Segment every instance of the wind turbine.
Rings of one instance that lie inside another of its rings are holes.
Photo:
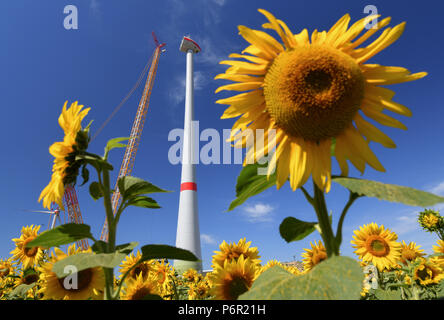
[[[23,210],[29,212],[40,213],[49,214],[48,230],[49,229],[53,229],[55,226],[56,220],[58,219],[60,224],[62,224],[62,221],[60,217],[60,210],[61,209],[57,208],[53,210]]]

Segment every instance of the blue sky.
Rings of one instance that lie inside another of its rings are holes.
[[[256,9],[264,8],[286,22],[293,32],[301,30],[327,29],[346,13],[351,13],[352,22],[364,17],[364,6],[374,4],[383,17],[392,16],[391,26],[407,20],[406,32],[395,44],[373,58],[370,63],[403,66],[414,72],[426,71],[430,74],[420,81],[391,86],[396,92],[395,101],[406,105],[414,112],[411,118],[396,117],[409,127],[407,131],[389,128],[382,128],[397,144],[397,149],[387,149],[373,143],[372,148],[388,172],[383,173],[367,168],[363,178],[423,189],[444,195],[444,184],[442,111],[444,65],[440,54],[443,50],[441,15],[443,5],[435,1],[423,1],[415,5],[406,5],[404,1],[292,1],[174,0],[152,1],[133,0],[55,1],[7,0],[0,3],[0,36],[3,45],[0,51],[0,84],[2,100],[0,123],[0,134],[3,138],[0,162],[0,257],[7,257],[14,246],[10,238],[19,237],[21,226],[33,224],[47,224],[47,217],[26,212],[22,209],[41,209],[42,205],[37,202],[38,196],[50,179],[52,162],[48,147],[63,137],[57,120],[64,101],[76,101],[92,108],[84,124],[93,119],[92,132],[96,131],[132,87],[154,49],[151,32],[155,31],[160,41],[165,42],[167,51],[161,56],[144,130],[133,174],[174,192],[155,196],[162,208],[157,211],[131,207],[122,216],[117,239],[119,243],[138,241],[141,245],[152,243],[175,244],[180,181],[180,165],[171,165],[168,160],[168,150],[174,142],[168,141],[168,132],[183,127],[185,55],[178,50],[182,37],[189,34],[203,49],[195,58],[195,117],[201,129],[212,128],[220,131],[231,128],[234,120],[220,120],[224,107],[213,102],[231,93],[214,94],[214,90],[224,82],[213,80],[215,75],[224,71],[226,67],[217,63],[231,53],[240,51],[248,45],[238,34],[237,25],[259,29],[266,20]],[[292,192],[287,184],[280,192],[273,188],[255,197],[231,212],[225,212],[235,195],[235,184],[241,165],[199,165],[197,171],[199,213],[204,268],[209,268],[213,252],[223,240],[236,242],[244,237],[258,248],[263,261],[277,259],[282,261],[301,260],[301,254],[311,241],[321,238],[314,233],[302,241],[287,244],[279,235],[278,226],[287,215],[314,222],[316,216],[299,191]],[[429,254],[438,237],[421,231],[416,222],[417,213],[422,209],[368,198],[358,200],[350,210],[345,221],[342,254],[354,256],[350,243],[354,228],[372,222],[385,225],[398,233],[400,240],[417,241]],[[112,137],[128,136],[141,93],[140,87],[89,147],[91,152],[102,154],[106,141]],[[103,204],[90,199],[87,186],[77,188],[83,218],[98,238],[104,219]],[[338,185],[334,185],[326,200],[336,222],[349,193]],[[80,23],[77,30],[65,30],[63,8],[69,4],[77,5]],[[114,182],[124,150],[112,151],[110,160],[116,169],[111,175]],[[359,172],[351,169],[350,176],[359,177]]]

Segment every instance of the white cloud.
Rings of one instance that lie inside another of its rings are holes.
[[[444,181],[440,183],[430,189],[430,192],[436,194],[440,195],[444,195]]]
[[[274,211],[274,207],[268,204],[258,203],[252,206],[246,206],[243,213],[249,222],[265,222],[272,221],[272,212]]]
[[[200,238],[202,243],[205,244],[216,244],[216,241],[214,237],[210,235],[206,234],[201,234]]]
[[[184,101],[185,99],[185,91],[186,85],[185,74],[175,77],[174,83],[171,87],[168,93],[169,98],[173,104],[175,106]],[[207,78],[203,72],[199,71],[194,71],[194,90],[197,91],[202,90],[205,86],[207,82]]]
[[[201,38],[197,36],[198,42],[202,50],[196,60],[198,63],[202,63],[216,65],[222,60],[226,59],[228,55],[225,53],[221,52],[218,48],[209,37],[203,37]]]

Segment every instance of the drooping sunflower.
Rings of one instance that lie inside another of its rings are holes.
[[[212,259],[213,269],[217,265],[223,267],[226,260],[230,262],[230,261],[238,259],[242,255],[246,258],[248,258],[254,263],[260,264],[258,249],[255,247],[250,247],[252,241],[246,242],[246,238],[242,238],[244,239],[240,239],[238,243],[228,243],[224,240],[219,247],[220,251],[213,251],[217,255],[213,255]]]
[[[320,240],[317,243],[315,240],[314,246],[310,241],[311,249],[303,249],[307,252],[302,253],[303,260],[304,266],[304,271],[308,271],[321,262],[327,259],[327,254],[326,249],[323,244]]]
[[[141,300],[148,295],[160,295],[159,286],[156,279],[154,274],[150,274],[144,278],[140,272],[135,279],[132,278],[128,280],[126,287],[122,288],[121,295],[121,300]]]
[[[440,214],[439,212],[431,209],[427,209],[419,213],[418,221],[425,231],[432,232],[438,231],[438,229],[444,227],[444,219]]]
[[[422,246],[417,246],[415,242],[411,242],[407,245],[404,240],[403,240],[401,244],[401,255],[400,260],[402,264],[407,265],[407,261],[413,262],[416,258],[421,257],[425,255],[423,249],[418,249]]]
[[[43,265],[40,269],[40,278],[43,282],[42,287],[39,292],[43,294],[43,299],[58,300],[77,300],[98,299],[103,296],[103,290],[105,283],[105,279],[102,267],[90,268],[77,272],[76,276],[70,275],[70,279],[64,278],[58,278],[52,270],[54,263],[67,257],[81,252],[92,252],[91,248],[85,251],[82,251],[80,247],[76,249],[75,244],[72,244],[68,249],[67,255],[59,248],[55,248],[48,262]]]
[[[211,295],[213,295],[216,300],[235,300],[242,294],[248,291],[259,274],[260,272],[260,266],[249,259],[251,258],[245,258],[242,254],[238,259],[229,261],[225,260],[223,267],[216,265],[215,270],[214,269],[211,276],[212,284]]]
[[[415,280],[421,285],[425,286],[429,285],[438,284],[444,277],[444,272],[442,268],[437,264],[430,260],[427,260],[423,258],[420,258],[421,260],[420,264],[414,269],[414,273],[413,280]]]
[[[62,109],[62,112],[58,120],[60,126],[64,132],[64,140],[60,142],[56,142],[50,146],[49,151],[54,158],[54,162],[52,170],[53,174],[49,183],[42,191],[39,198],[39,203],[43,198],[43,206],[48,209],[51,209],[51,203],[56,202],[63,211],[64,208],[62,199],[66,185],[71,184],[75,184],[80,166],[80,162],[75,160],[77,154],[86,150],[89,142],[89,138],[88,134],[89,126],[82,131],[81,123],[83,119],[88,113],[90,108],[82,109],[84,105],[78,105],[77,101],[71,104],[70,108],[66,109],[68,101],[66,101]]]
[[[383,225],[379,226],[375,223],[371,223],[360,228],[360,230],[355,230],[353,238],[351,242],[354,248],[356,248],[355,252],[362,261],[367,262],[372,262],[377,267],[379,271],[383,271],[385,269],[389,269],[396,266],[398,261],[401,257],[401,244],[395,240],[397,240],[397,234],[388,229],[385,229]]]
[[[331,182],[331,149],[334,141],[334,155],[344,176],[348,175],[348,159],[359,171],[364,172],[366,164],[379,171],[386,171],[368,145],[369,141],[377,142],[388,148],[396,147],[392,140],[363,116],[386,126],[406,129],[403,123],[382,112],[386,110],[405,116],[411,116],[411,111],[406,107],[393,101],[394,92],[381,86],[416,80],[428,74],[424,72],[412,74],[405,68],[365,63],[371,58],[397,40],[403,32],[405,23],[384,30],[376,40],[366,46],[359,47],[374,34],[388,25],[391,18],[380,20],[375,27],[360,35],[369,21],[380,16],[365,17],[349,27],[350,17],[347,13],[327,31],[314,31],[310,38],[307,29],[294,35],[285,23],[264,10],[258,9],[269,20],[261,27],[276,31],[283,43],[263,31],[251,29],[245,26],[238,26],[239,34],[250,44],[241,54],[233,53],[229,57],[245,60],[228,60],[219,62],[231,66],[222,74],[217,75],[215,79],[231,80],[236,83],[221,86],[216,90],[246,91],[234,96],[216,101],[220,104],[231,105],[225,111],[221,119],[241,116],[233,126],[231,139],[236,147],[249,147],[244,163],[253,163],[269,153],[268,142],[272,143],[274,134],[277,147],[268,165],[268,175],[277,170],[277,189],[281,187],[290,175],[290,184],[293,190],[303,186],[310,176],[321,190],[329,191]],[[255,140],[255,132],[258,128],[264,130],[264,139]]]
[[[153,267],[154,260],[151,260],[142,262],[135,267],[133,267],[142,257],[140,251],[137,251],[135,255],[132,253],[125,258],[122,262],[119,269],[120,274],[118,278],[122,278],[125,273],[132,268],[133,268],[130,272],[126,279],[136,279],[139,274],[142,274],[142,277],[146,277]]]
[[[11,240],[15,242],[16,248],[9,253],[12,254],[12,260],[17,260],[22,264],[24,269],[33,267],[41,261],[44,257],[44,253],[42,249],[38,247],[27,248],[26,245],[37,237],[40,226],[31,225],[21,228],[21,234],[20,238],[15,238]]]

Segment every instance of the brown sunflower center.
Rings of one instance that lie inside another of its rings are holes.
[[[142,277],[145,278],[149,271],[149,267],[144,263],[142,263],[140,264],[132,270],[131,275],[132,278],[135,279],[136,279],[138,275],[142,274]]]
[[[228,296],[230,300],[235,300],[242,294],[248,291],[249,287],[245,278],[241,276],[234,276],[231,280],[226,282],[227,288],[227,296]]]
[[[384,238],[381,237],[377,235],[372,235],[367,239],[366,244],[366,248],[368,252],[374,256],[379,257],[384,257],[388,255],[390,251],[390,249],[389,245]]]
[[[416,272],[417,279],[418,278],[421,280],[425,280],[434,278],[433,277],[433,271],[426,266],[424,268],[420,269],[419,268]]]
[[[364,79],[360,67],[350,56],[332,48],[316,46],[282,52],[275,60],[265,76],[264,87],[264,93],[267,110],[279,128],[283,129],[287,134],[315,142],[336,136],[349,126],[360,106],[364,95]]]
[[[93,277],[93,270],[90,268],[81,271],[77,273],[77,278],[73,275],[71,275],[73,280],[71,281],[73,281],[77,280],[77,284],[73,283],[71,288],[67,289],[67,290],[74,291],[81,291],[86,288],[90,285]],[[59,283],[62,287],[66,289],[64,281],[66,277],[58,279]]]
[[[322,251],[318,251],[313,254],[312,261],[313,266],[318,264],[324,260],[327,259],[327,255],[326,252]]]
[[[4,268],[0,266],[0,278],[6,277],[10,272],[10,269],[8,267],[4,267]]]
[[[23,248],[23,252],[26,256],[31,258],[35,256],[36,255],[38,251],[38,247],[27,248],[26,245],[30,242],[35,239],[34,237],[30,237],[24,241]]]
[[[39,275],[37,274],[31,274],[26,276],[25,276],[23,280],[23,283],[27,285],[29,285],[39,280]]]
[[[404,248],[402,251],[402,259],[405,260],[411,261],[415,259],[416,257],[417,256],[415,251],[409,248]]]

